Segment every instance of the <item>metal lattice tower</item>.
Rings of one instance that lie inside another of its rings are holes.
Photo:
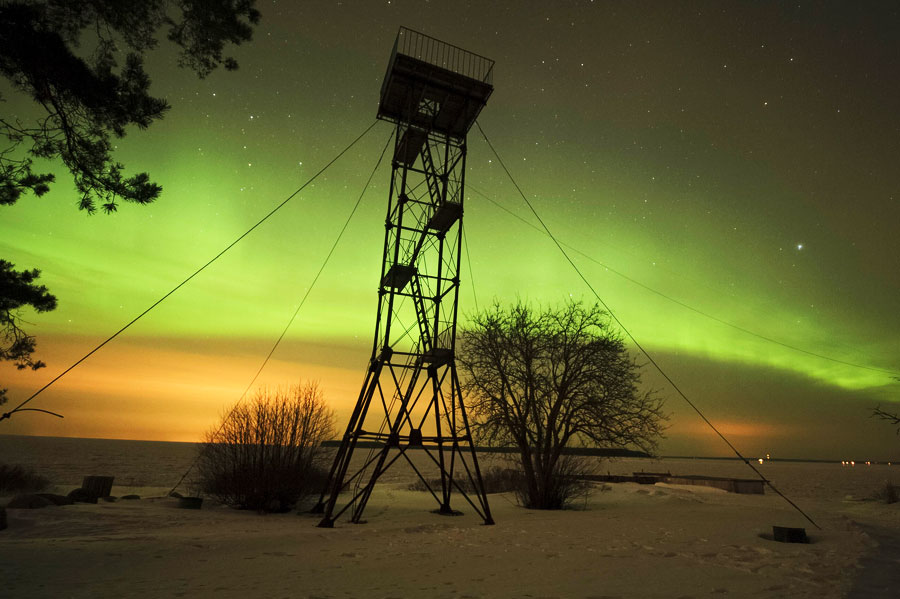
[[[493,61],[401,26],[385,76],[377,117],[395,124],[396,130],[373,350],[370,365],[316,510],[325,514],[318,526],[329,527],[348,510],[351,522],[359,522],[378,478],[399,459],[407,461],[438,502],[438,513],[451,514],[451,495],[457,491],[488,524],[493,523],[462,399],[455,358],[458,301],[459,297],[466,146],[466,135],[491,94]],[[431,479],[410,459],[409,449],[421,451],[438,475]],[[352,464],[353,456],[366,450],[368,455]]]

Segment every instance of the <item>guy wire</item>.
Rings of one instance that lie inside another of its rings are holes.
[[[377,119],[347,146],[302,185],[255,224],[229,244],[212,258],[122,327],[43,386],[12,410],[0,415],[0,421],[9,418],[27,404],[60,379],[130,327],[201,272],[207,268],[258,227],[272,216],[297,195],[323,173],[359,141],[378,123]]]
[[[820,526],[798,506],[781,492],[752,465],[738,450],[705,416],[660,366],[624,325],[599,295],[571,258],[557,239],[552,233],[526,196],[508,169],[484,131],[480,124],[476,121],[479,131],[488,145],[519,194],[562,254],[578,275],[608,313],[640,351],[679,395],[728,446],[760,479],[787,502],[807,520],[817,528],[821,530]]]
[[[223,419],[221,424],[212,436],[213,438],[221,432],[230,417],[244,399],[264,369],[295,320],[329,261],[356,212],[384,156],[386,150],[394,134],[392,130],[382,151],[356,202],[331,247],[319,269],[302,298],[298,306],[249,383],[231,409]],[[199,452],[194,460],[169,493],[174,492],[196,465],[200,458]]]

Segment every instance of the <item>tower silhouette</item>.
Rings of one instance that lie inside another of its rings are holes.
[[[324,515],[318,526],[329,527],[348,510],[351,522],[359,522],[378,478],[399,460],[406,460],[437,502],[439,513],[452,514],[451,497],[455,491],[489,524],[493,523],[462,397],[455,359],[467,134],[493,90],[491,60],[401,26],[397,36],[381,91],[377,118],[395,123],[394,147],[373,349],[368,370],[316,510]],[[435,479],[426,477],[425,468],[411,460],[412,449],[437,472]],[[364,459],[352,459],[363,450],[369,450]]]

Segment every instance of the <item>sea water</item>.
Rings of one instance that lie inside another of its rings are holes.
[[[164,493],[176,485],[187,474],[179,489],[181,493],[191,492],[195,471],[193,467],[199,447],[197,443],[0,435],[0,463],[22,465],[49,479],[59,492],[80,486],[84,476],[115,476],[113,494],[123,494],[132,489],[142,492]],[[754,465],[757,471],[790,496],[801,498],[824,497],[835,499],[850,497],[861,499],[872,497],[887,481],[900,486],[900,465],[829,462],[813,462],[774,460]],[[629,474],[639,471],[752,479],[758,476],[739,460],[671,458],[652,459],[642,458],[597,459],[586,466],[595,473]],[[412,484],[418,478],[404,458],[400,457],[378,481],[382,483]],[[515,466],[515,455],[489,454],[479,456],[482,469]],[[436,474],[433,462],[424,451],[406,452],[416,468],[429,478]],[[354,472],[373,457],[371,450],[357,448],[349,471]]]
[[[52,484],[59,486],[80,486],[84,476],[114,476],[116,485],[131,487],[172,487],[191,466],[197,454],[198,445],[193,443],[76,438],[0,435],[0,463],[21,465],[50,480]]]
[[[185,477],[178,489],[183,494],[196,491],[196,461],[200,444],[196,443],[4,435],[0,435],[0,463],[25,466],[47,479],[61,492],[80,486],[85,476],[114,476],[114,495],[132,491],[162,493],[172,488]],[[412,484],[417,477],[405,459],[393,452],[386,461],[394,463],[378,480],[383,483]],[[364,448],[356,448],[349,472],[354,473],[364,465],[373,463],[374,451]],[[436,475],[433,461],[421,451],[408,452],[411,460],[421,472]],[[325,449],[324,461],[329,465],[334,449]],[[482,461],[491,461],[491,456],[486,456]]]

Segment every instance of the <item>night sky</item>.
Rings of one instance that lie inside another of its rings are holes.
[[[889,2],[420,2],[261,2],[263,18],[252,42],[233,51],[241,66],[234,74],[219,70],[204,80],[175,67],[176,53],[165,43],[147,59],[154,95],[166,97],[173,107],[164,120],[119,141],[116,156],[132,172],[147,170],[164,190],[152,206],[121,205],[118,214],[90,216],[76,209],[76,195],[61,166],[52,193],[0,209],[0,256],[23,268],[38,268],[60,306],[48,315],[24,314],[48,368],[33,373],[0,367],[12,407],[176,285],[300,186],[374,121],[380,87],[398,27],[404,25],[496,60],[494,92],[478,121],[535,207],[612,310],[697,405],[744,453],[777,457],[898,460],[900,440],[888,424],[869,417],[874,406],[900,411],[900,207],[900,45],[898,8]],[[63,413],[65,420],[27,412],[0,424],[4,433],[196,441],[242,393],[299,303],[370,175],[393,126],[380,122],[360,143],[273,218],[149,315],[30,404]],[[371,349],[390,167],[384,162],[316,288],[259,381],[273,385],[318,378],[343,427],[360,387]],[[461,312],[522,298],[540,305],[593,297],[532,216],[475,128],[469,138],[465,228],[472,271],[464,261]],[[643,381],[666,397],[672,420],[660,453],[671,455],[729,455],[729,450],[648,366]],[[26,118],[34,107],[4,89],[3,113]]]

